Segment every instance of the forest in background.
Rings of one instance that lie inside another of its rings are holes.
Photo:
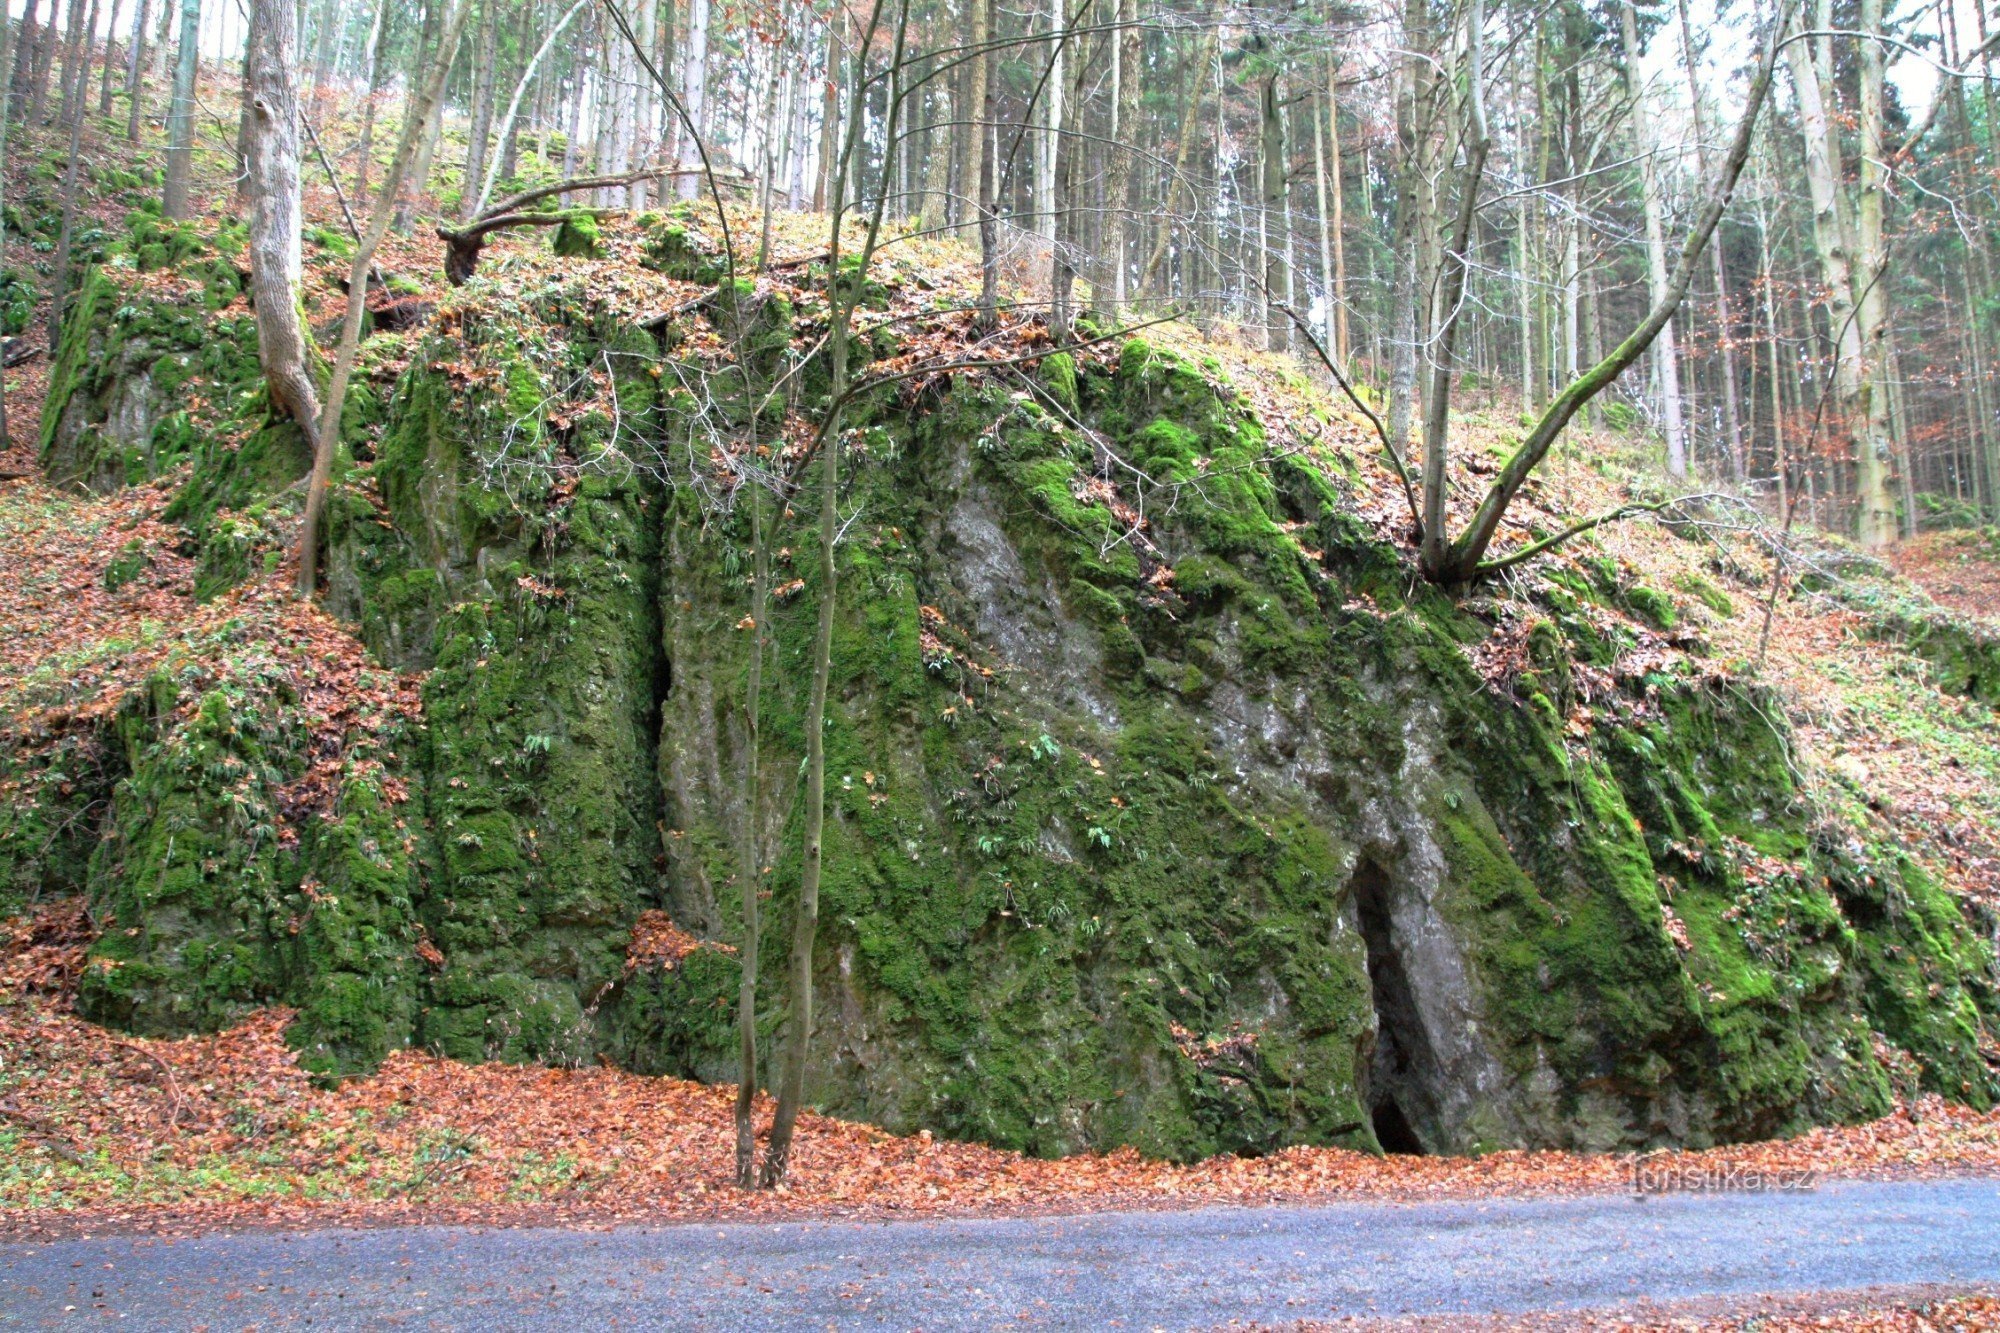
[[[1661,436],[1671,476],[1754,492],[1779,513],[1880,544],[1925,528],[1977,525],[2000,517],[1995,391],[1993,37],[1982,5],[1812,1],[1781,17],[1735,3],[1713,13],[1675,4],[1244,5],[1215,10],[1100,0],[1021,7],[983,0],[864,5],[472,1],[465,9],[310,0],[293,8],[310,182],[337,177],[357,215],[384,173],[399,121],[455,23],[441,97],[420,127],[395,226],[414,227],[422,197],[462,224],[521,191],[571,178],[632,177],[560,201],[636,209],[701,192],[699,143],[725,192],[794,209],[825,208],[845,118],[858,115],[858,207],[885,193],[887,216],[977,243],[981,214],[991,215],[993,259],[1066,320],[1072,308],[1123,319],[1170,311],[1349,376],[1394,433],[1426,420],[1438,363],[1449,362],[1458,390],[1538,414],[1622,341],[1660,297],[1724,158],[1755,59],[1757,29],[1787,23],[1775,98],[1688,291],[1636,370],[1588,409],[1593,424],[1647,424]],[[190,154],[242,158],[248,118],[196,95],[198,64],[232,72],[246,61],[253,10],[217,0],[15,0],[8,35],[12,117],[75,132],[77,151],[120,118],[135,141],[141,119],[166,121],[165,214],[185,213]],[[29,306],[15,277],[7,328],[23,334]],[[1462,297],[1446,301],[1454,257],[1463,255]],[[148,100],[148,71],[172,91]],[[71,113],[96,105],[101,127]]]

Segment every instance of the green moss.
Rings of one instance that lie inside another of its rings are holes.
[[[596,217],[587,211],[573,210],[567,213],[555,233],[552,243],[553,253],[564,257],[597,258],[601,256],[601,238]]]

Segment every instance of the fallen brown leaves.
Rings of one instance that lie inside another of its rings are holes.
[[[1294,1148],[1259,1159],[1225,1157],[1186,1166],[1147,1159],[1130,1149],[1049,1161],[919,1133],[907,1137],[814,1114],[804,1117],[791,1185],[784,1193],[743,1193],[731,1185],[733,1089],[607,1069],[461,1064],[413,1051],[394,1053],[377,1074],[329,1089],[312,1084],[284,1043],[285,1010],[263,1010],[227,1032],[172,1040],[116,1035],[71,1013],[66,989],[90,936],[78,906],[66,902],[9,923],[0,959],[0,1059],[12,1077],[7,1096],[19,1114],[0,1127],[0,1234],[52,1234],[111,1228],[191,1230],[254,1224],[391,1224],[416,1221],[630,1221],[727,1216],[975,1213],[1173,1207],[1347,1198],[1417,1199],[1617,1191],[1630,1187],[1629,1157],[1507,1151],[1480,1158],[1374,1158],[1338,1149]],[[1675,1156],[1689,1165],[1779,1171],[1806,1168],[1841,1176],[2000,1173],[2000,1120],[1926,1098],[1914,1113],[1779,1141]]]
[[[193,664],[208,682],[227,677],[281,683],[310,731],[307,768],[279,793],[280,815],[291,824],[329,808],[346,774],[378,764],[371,742],[390,722],[419,714],[418,679],[373,668],[355,635],[319,607],[293,598],[285,566],[203,603],[194,598],[194,561],[184,554],[186,534],[161,519],[174,480],[99,497],[67,496],[31,480],[0,488],[0,741],[28,754],[70,732],[99,726],[153,673],[172,661]],[[198,692],[183,691],[182,710],[198,707]],[[0,797],[15,798],[6,783]]]
[[[2000,1327],[2000,1296],[1989,1290],[1954,1290],[1935,1288],[1724,1298],[1659,1303],[1645,1302],[1614,1309],[1586,1309],[1503,1316],[1425,1316],[1380,1320],[1363,1316],[1331,1322],[1307,1321],[1287,1326],[1288,1333],[1326,1333],[1338,1329],[1404,1330],[1408,1333],[1573,1333],[1699,1333],[1740,1330],[1744,1333],[1981,1333]]]

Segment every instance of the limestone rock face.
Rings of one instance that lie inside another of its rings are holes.
[[[1054,1154],[1124,1144],[1176,1158],[1319,1142],[1437,1152],[1543,1145],[1603,1149],[1735,1139],[1883,1112],[1890,1096],[1878,1039],[1914,1053],[1934,1089],[1983,1105],[1995,1092],[1977,1037],[1995,1012],[1991,951],[1912,862],[1828,831],[1793,780],[1774,702],[1695,663],[1619,671],[1646,626],[1603,613],[1614,599],[1584,577],[1551,579],[1528,609],[1454,603],[1420,584],[1356,516],[1348,461],[1274,453],[1249,407],[1210,374],[1135,340],[1109,361],[865,397],[853,407],[827,751],[829,798],[812,1099],[828,1112]],[[614,1060],[642,1070],[731,1080],[744,845],[767,871],[765,959],[782,958],[797,879],[804,705],[818,595],[810,486],[776,517],[757,825],[746,828],[749,506],[708,469],[711,442],[745,431],[748,394],[693,395],[694,362],[569,288],[504,298],[536,318],[508,319],[479,284],[413,342],[363,463],[348,462],[333,503],[328,599],[386,667],[423,671],[423,725],[383,740],[408,801],[394,815],[358,775],[310,848],[265,846],[219,796],[226,753],[275,789],[305,756],[229,716],[230,701],[132,710],[89,885],[136,934],[108,936],[92,1013],[151,1031],[215,1026],[259,1002],[301,1004],[300,1044],[327,1071],[360,1068],[413,1041],[465,1059]],[[168,411],[137,358],[57,414],[57,440],[137,438],[123,422]],[[659,910],[708,945],[664,964],[627,953],[634,921]],[[348,885],[302,943],[284,924],[301,879]],[[1595,726],[1576,729],[1577,662],[1591,669]],[[759,1015],[775,1031],[786,997],[767,966]],[[1516,646],[1519,670],[1482,674],[1476,655]],[[79,485],[116,480],[63,442]],[[782,349],[792,311],[757,311]],[[204,460],[189,491],[215,491]],[[98,314],[74,338],[107,337]]]

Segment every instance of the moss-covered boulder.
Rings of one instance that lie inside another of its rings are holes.
[[[1931,1089],[1983,1106],[1996,1090],[1978,1047],[1996,1012],[1992,950],[1911,861],[1826,822],[1794,778],[1775,701],[1666,645],[1676,604],[1611,569],[1547,579],[1530,597],[1457,603],[1422,585],[1356,515],[1346,461],[1271,449],[1263,422],[1210,372],[1134,340],[1112,358],[1052,356],[1031,376],[892,384],[854,399],[835,446],[849,451],[827,744],[829,789],[812,1098],[829,1111],[1050,1153],[1128,1143],[1175,1158],[1314,1142],[1455,1152],[1527,1144],[1605,1149],[1737,1139],[1882,1112],[1892,1091],[1877,1045],[1908,1051]],[[329,510],[328,598],[384,667],[422,673],[422,716],[317,785],[313,820],[284,816],[319,742],[275,676],[164,674],[119,716],[108,820],[89,858],[91,889],[112,919],[85,991],[90,1013],[152,1032],[216,1026],[257,1002],[298,1005],[297,1041],[324,1070],[355,1068],[411,1040],[464,1059],[616,1060],[638,1069],[730,1079],[746,843],[768,895],[764,957],[781,958],[799,878],[804,706],[819,597],[812,468],[768,512],[773,584],[756,801],[748,801],[749,505],[723,453],[780,420],[751,410],[792,358],[811,303],[725,290],[702,313],[751,334],[749,374],[703,362],[714,342],[637,329],[569,278],[524,293],[475,284],[452,295],[341,459]],[[254,563],[277,480],[207,448],[181,493],[218,578]],[[713,282],[714,245],[682,220],[647,219],[652,263]],[[106,413],[62,406],[76,481],[115,482]],[[707,945],[664,967],[629,953],[633,927],[650,911]],[[767,968],[759,1022],[774,1029],[787,999]]]

